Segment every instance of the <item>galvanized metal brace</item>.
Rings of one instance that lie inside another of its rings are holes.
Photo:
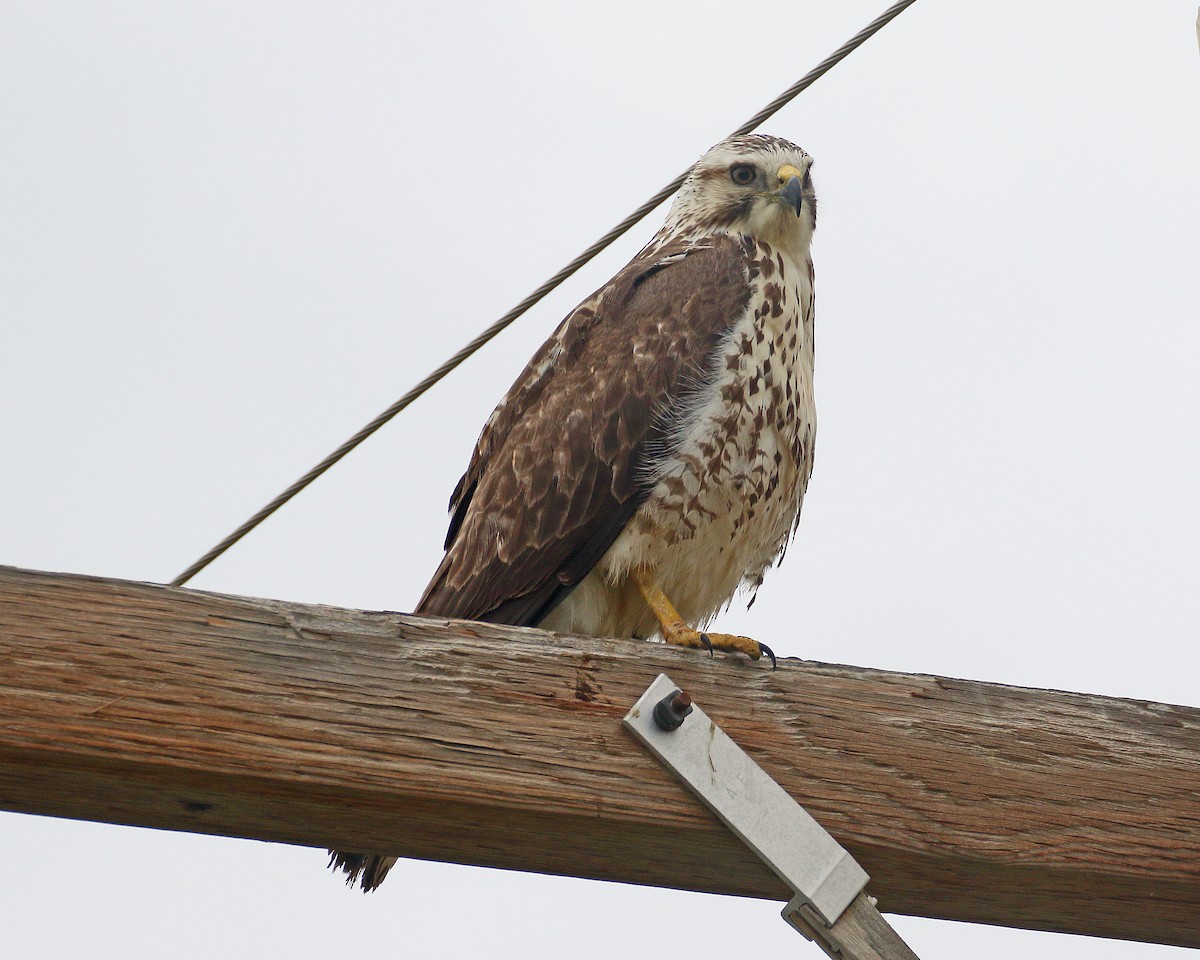
[[[794,897],[783,910],[783,918],[805,936],[816,941],[830,957],[840,954],[836,942],[824,935],[868,884],[868,875],[847,851],[698,707],[664,674],[660,674],[624,717],[623,724],[671,771],[677,775],[736,835],[793,890]]]

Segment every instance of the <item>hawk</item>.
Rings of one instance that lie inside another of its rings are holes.
[[[813,390],[815,277],[809,249],[817,215],[809,155],[787,139],[747,134],[719,142],[692,167],[661,228],[626,267],[570,313],[533,357],[489,418],[452,497],[445,555],[414,611],[423,616],[472,619],[598,636],[648,638],[658,633],[669,644],[776,658],[767,647],[745,637],[701,631],[742,585],[756,590],[795,530],[812,467],[816,422]],[[332,851],[331,864],[367,890],[376,888],[396,858]]]

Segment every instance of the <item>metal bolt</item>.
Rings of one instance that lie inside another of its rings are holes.
[[[671,732],[679,728],[685,719],[692,711],[692,699],[686,692],[676,689],[657,703],[653,710],[653,718],[657,726],[664,731]]]

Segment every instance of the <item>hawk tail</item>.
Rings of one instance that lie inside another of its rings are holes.
[[[391,868],[397,861],[397,857],[378,855],[370,855],[330,850],[329,867],[335,870],[342,869],[346,874],[346,883],[352,887],[361,881],[361,887],[364,892],[371,892],[380,885]]]

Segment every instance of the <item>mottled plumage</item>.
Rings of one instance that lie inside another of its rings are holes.
[[[532,359],[488,420],[453,496],[446,552],[415,612],[599,635],[648,637],[662,631],[670,642],[694,644],[695,631],[677,638],[647,590],[660,590],[686,623],[704,626],[742,585],[757,587],[793,532],[812,467],[816,423],[813,396],[813,270],[809,250],[816,215],[808,155],[786,140],[752,134],[727,140],[710,150],[693,168],[659,233],[623,270],[571,313]],[[393,858],[335,853],[335,861],[369,890],[381,881]],[[751,645],[716,646],[758,654],[759,646],[744,638],[725,638]]]

